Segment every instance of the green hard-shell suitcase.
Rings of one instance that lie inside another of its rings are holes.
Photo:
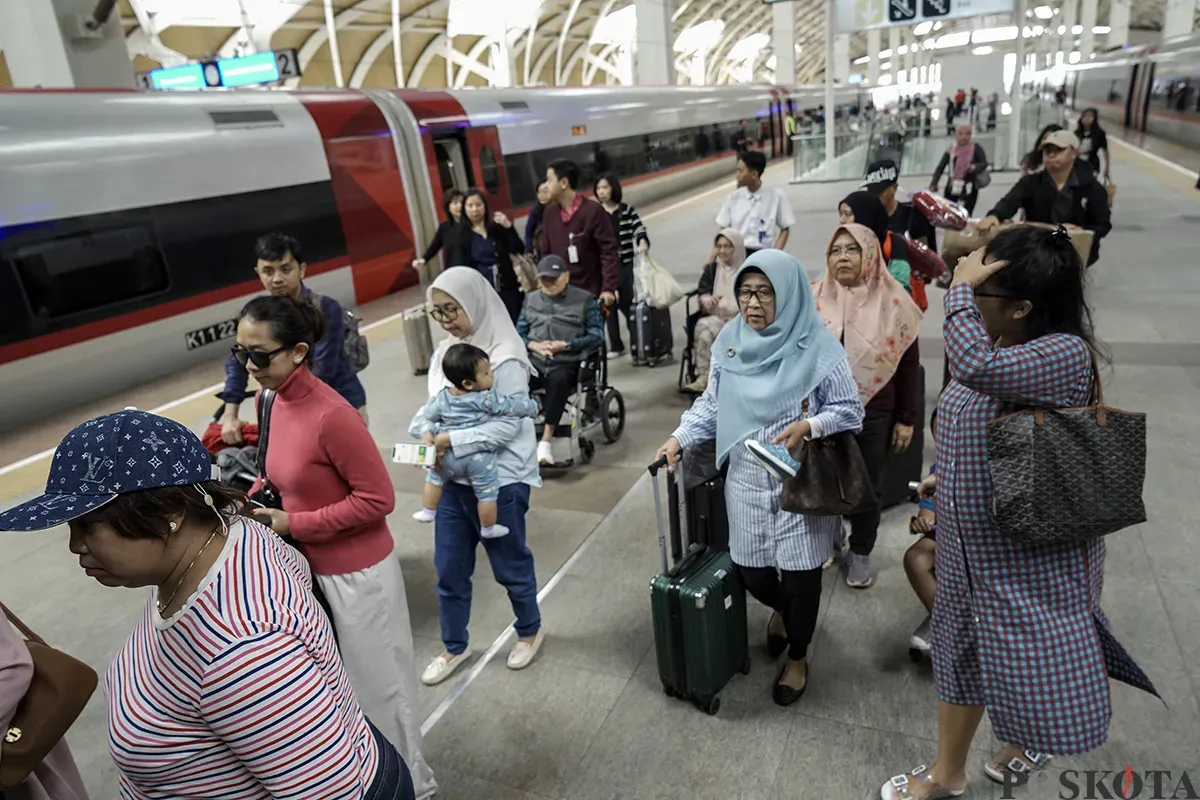
[[[685,546],[683,559],[670,568],[667,557],[665,529],[658,473],[666,464],[665,457],[649,467],[653,487],[662,572],[650,581],[651,607],[658,667],[664,690],[668,695],[691,701],[710,715],[719,710],[719,693],[736,672],[750,673],[745,589],[729,553],[699,545]],[[679,509],[672,508],[671,513],[679,514]]]

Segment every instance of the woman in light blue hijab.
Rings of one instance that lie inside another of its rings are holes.
[[[831,557],[842,521],[837,517],[806,516],[780,510],[781,478],[794,472],[796,464],[787,451],[798,452],[801,441],[860,429],[864,413],[844,349],[828,330],[820,317],[804,271],[796,259],[780,250],[761,250],[749,257],[734,278],[740,315],[725,326],[713,345],[708,388],[682,417],[679,426],[658,453],[674,465],[683,449],[716,438],[718,464],[729,465],[725,485],[730,532],[730,551],[749,593],[774,610],[767,631],[768,651],[776,658],[786,649],[789,656],[771,690],[776,704],[789,705],[800,699],[807,685],[806,655],[818,617],[823,563]]]

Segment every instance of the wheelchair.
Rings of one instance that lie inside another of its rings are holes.
[[[697,380],[699,376],[696,372],[694,348],[696,327],[703,314],[698,302],[699,290],[695,289],[685,294],[685,321],[683,326],[685,341],[680,361],[680,368],[677,387],[678,391],[694,401],[700,394],[685,388]],[[695,308],[692,307],[695,299]]]
[[[606,348],[601,347],[587,353],[581,362],[575,389],[568,399],[563,415],[558,424],[552,446],[555,469],[567,468],[579,463],[588,464],[595,455],[595,436],[598,430],[609,444],[617,442],[623,433],[626,419],[625,401],[620,391],[608,385]],[[543,407],[545,390],[539,389],[530,393],[538,403],[539,409],[534,421],[537,438],[540,442],[544,430]]]

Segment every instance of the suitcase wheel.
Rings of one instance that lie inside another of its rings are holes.
[[[751,660],[748,656],[741,667],[741,673],[744,675],[749,675],[751,671],[752,664]]]
[[[720,701],[719,697],[715,696],[706,703],[700,704],[700,708],[706,713],[711,716],[718,713],[720,706]]]
[[[924,658],[924,654],[919,648],[909,648],[909,656],[913,663],[920,664]]]
[[[668,696],[673,698],[678,696],[674,689],[665,682],[662,684],[664,693]]]

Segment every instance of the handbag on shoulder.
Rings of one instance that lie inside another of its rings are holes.
[[[98,674],[86,664],[48,645],[6,607],[0,604],[5,616],[25,638],[34,666],[32,680],[11,721],[5,729],[3,741],[0,745],[0,792],[18,788],[59,743],[83,710],[98,684]]]
[[[1146,464],[1146,415],[1118,410],[1105,406],[1098,371],[1093,360],[1093,382],[1088,406],[1080,408],[1029,408],[990,421],[987,430],[987,450],[993,490],[989,514],[994,525],[1013,540],[1026,545],[1080,544],[1146,521],[1146,512],[1142,495]]]
[[[800,465],[795,476],[787,479],[783,485],[780,508],[785,511],[816,516],[846,516],[879,505],[879,500],[854,434],[847,430],[825,437],[805,442],[798,460]]]

